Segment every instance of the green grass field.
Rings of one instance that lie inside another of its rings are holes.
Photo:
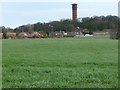
[[[63,38],[59,39],[23,39],[3,40],[2,45],[3,50],[2,53],[2,65],[3,69],[2,72],[3,78],[2,76],[3,81],[2,82],[3,88],[111,88],[118,87],[118,41],[116,40],[111,40],[107,38]]]
[[[2,40],[0,40],[0,90],[2,87]]]

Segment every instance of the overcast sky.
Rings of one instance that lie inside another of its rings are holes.
[[[49,0],[49,3],[48,0],[19,0],[3,0],[5,1],[0,1],[0,20],[0,26],[12,27],[13,28],[17,27],[24,24],[31,24],[39,22],[46,22],[63,19],[71,19],[72,14],[70,13],[72,12],[71,8],[71,4],[73,3],[77,3],[78,5],[78,18],[87,17],[95,16],[99,16],[104,15],[104,16],[111,15],[118,15],[118,1],[120,0],[57,0]]]

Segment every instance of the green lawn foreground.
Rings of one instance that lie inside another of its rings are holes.
[[[0,39],[0,90],[2,89],[2,39]]]
[[[58,38],[54,39],[23,39],[3,40],[2,43],[2,50],[3,48],[2,55],[2,84],[3,88],[113,88],[118,87],[118,41],[116,40],[111,40],[107,38],[64,38],[56,39]]]

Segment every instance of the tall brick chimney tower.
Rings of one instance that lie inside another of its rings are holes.
[[[73,3],[75,4],[72,4],[72,20],[75,21],[77,20],[77,4]]]

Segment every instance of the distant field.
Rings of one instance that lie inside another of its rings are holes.
[[[112,88],[117,87],[118,81],[118,50],[118,41],[116,40],[111,40],[107,38],[63,38],[59,39],[23,39],[3,40],[3,54],[2,58],[3,70],[2,76],[3,74],[3,88],[56,88]]]

